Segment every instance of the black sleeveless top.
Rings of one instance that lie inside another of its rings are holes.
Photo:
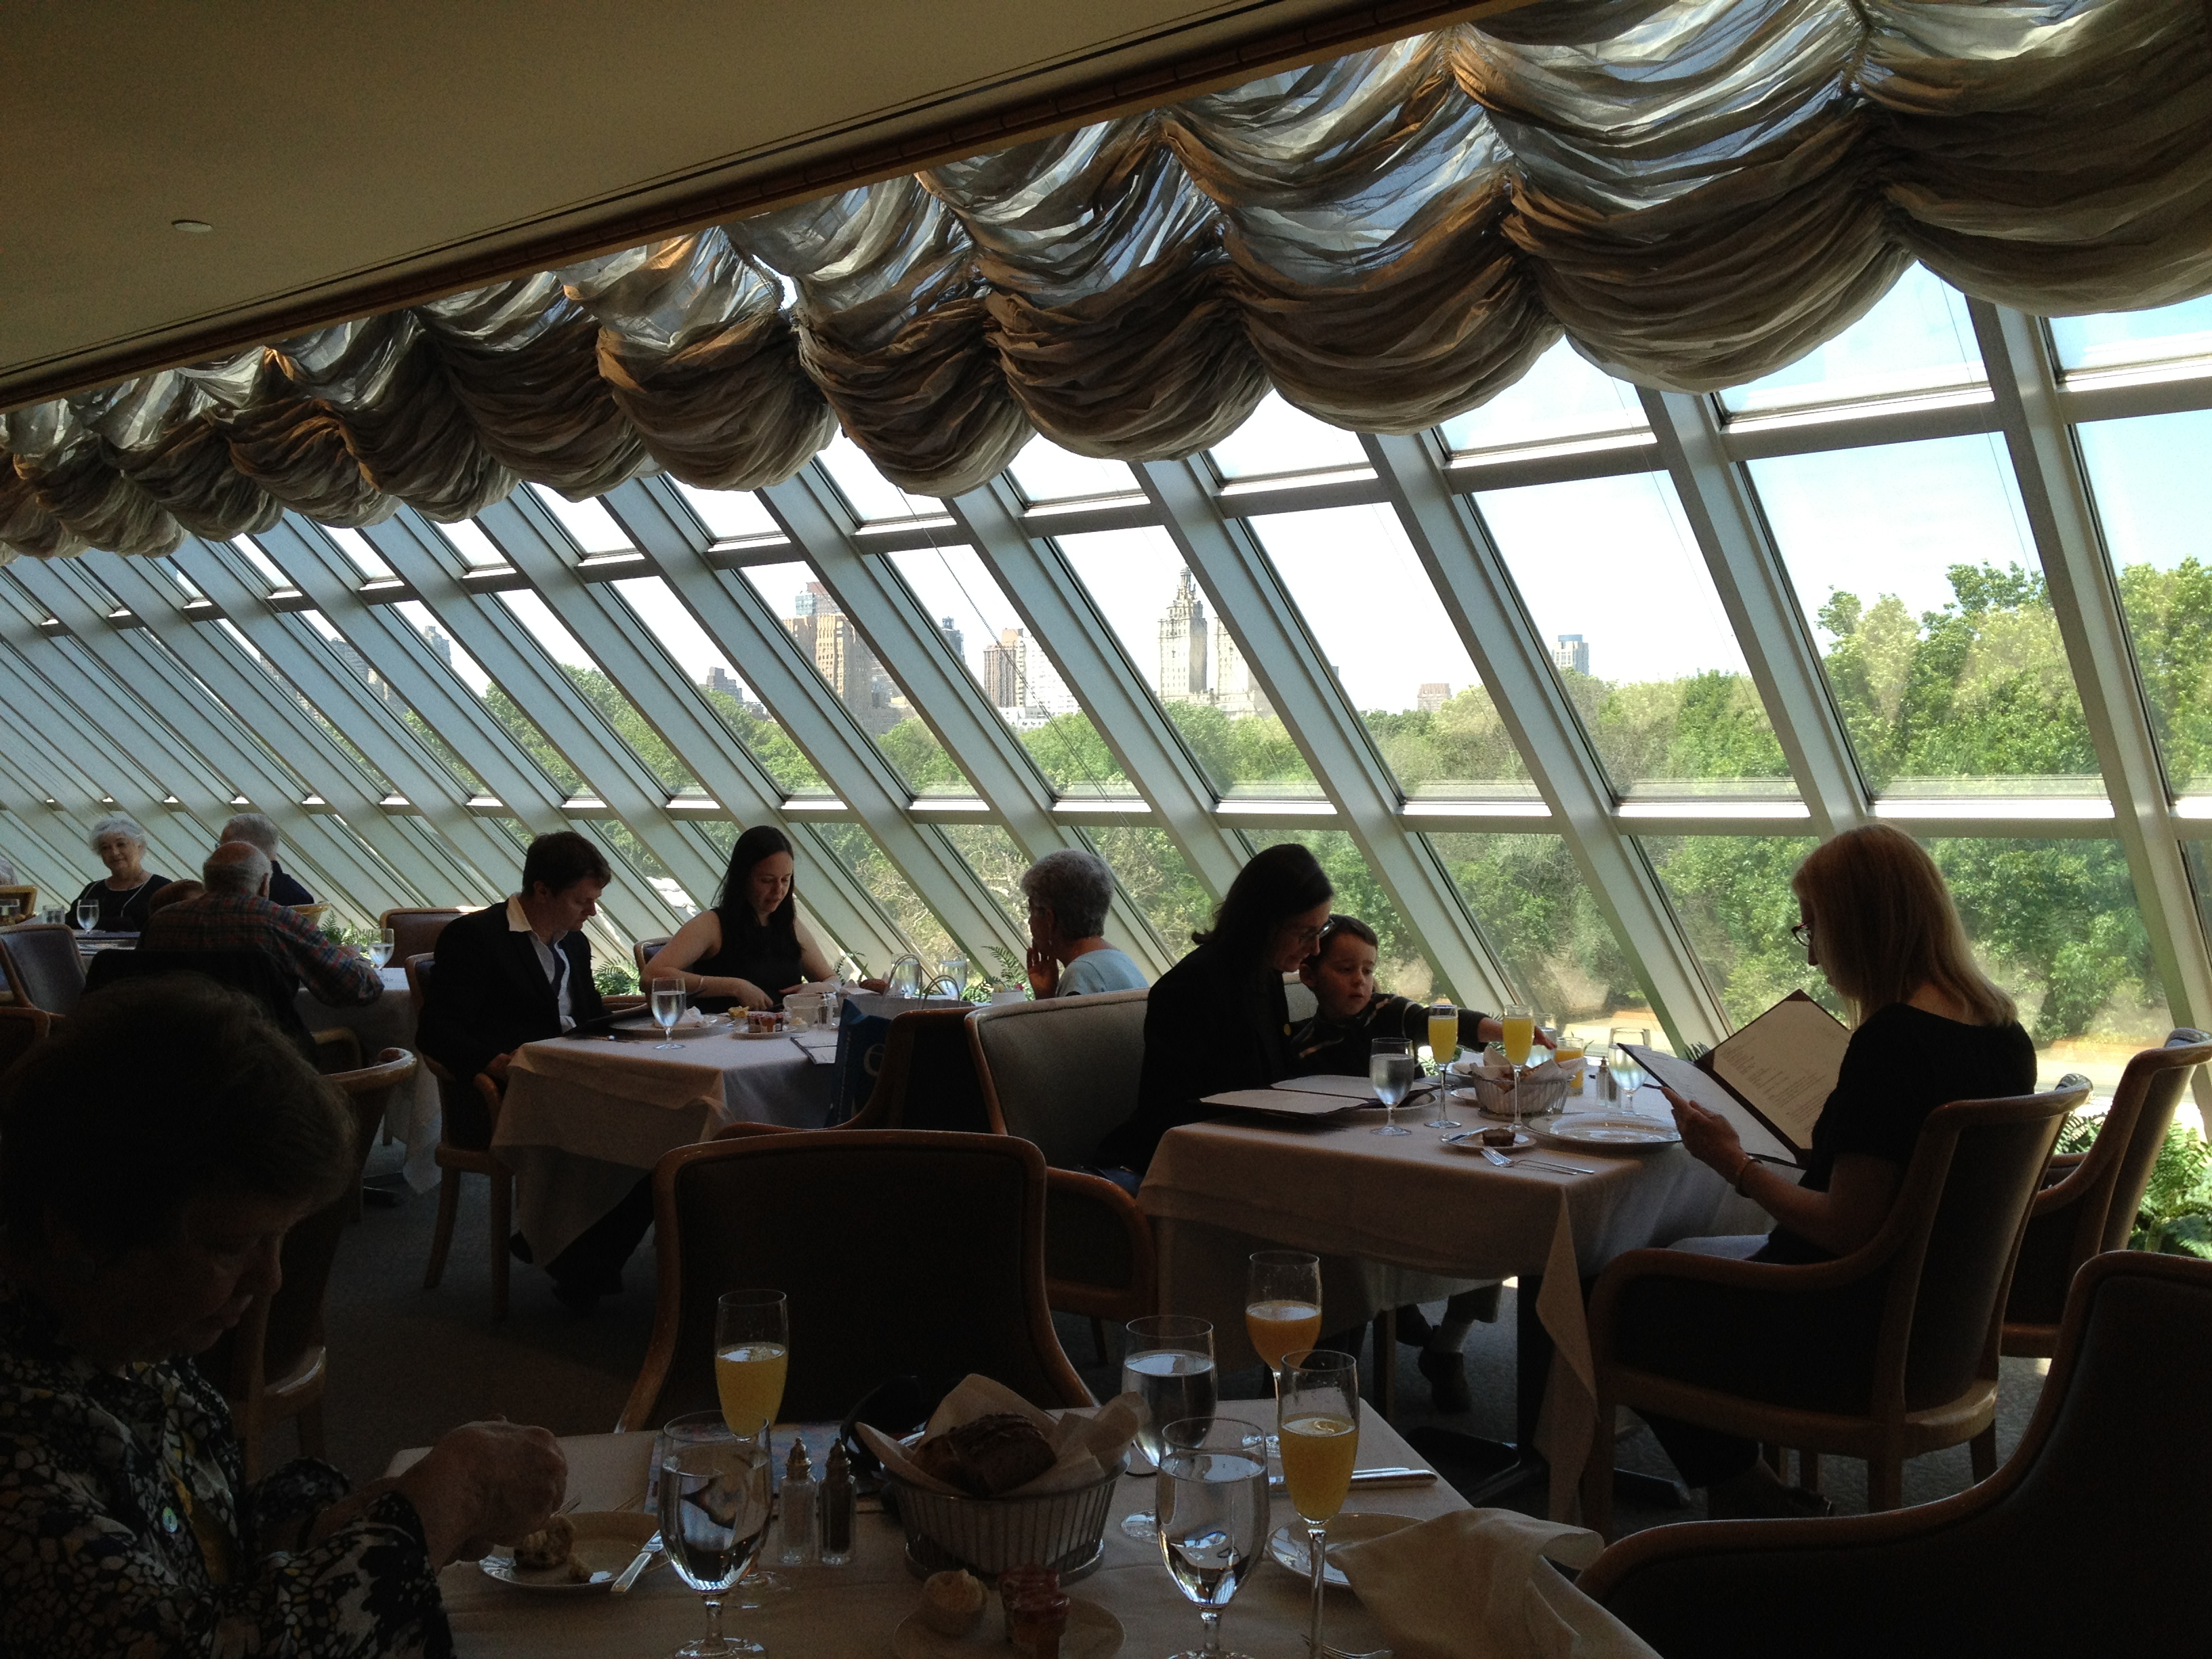
[[[757,922],[750,909],[716,908],[722,941],[719,951],[690,964],[690,971],[704,976],[743,978],[769,994],[773,1006],[781,1007],[784,988],[803,982],[806,976],[801,963],[801,950],[796,937],[795,910],[786,909],[773,915],[765,927]],[[694,999],[701,1009],[716,1012],[736,1005],[734,998],[707,996]]]

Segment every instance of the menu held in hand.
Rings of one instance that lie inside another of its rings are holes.
[[[1850,1035],[1848,1030],[1802,992],[1796,992],[1743,1027],[1694,1063],[1660,1051],[1629,1044],[1650,1079],[1731,1121],[1747,1153],[1802,1165],[1810,1147],[1814,1127],[1837,1082]]]

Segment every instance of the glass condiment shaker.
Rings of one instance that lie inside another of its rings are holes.
[[[817,1559],[817,1490],[803,1443],[794,1439],[781,1490],[780,1563],[787,1566],[811,1564]]]
[[[848,1565],[853,1558],[857,1504],[857,1495],[844,1445],[840,1441],[830,1448],[819,1491],[820,1559],[823,1565],[834,1567]]]

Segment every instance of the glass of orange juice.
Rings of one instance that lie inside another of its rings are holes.
[[[1251,1253],[1248,1276],[1247,1330],[1253,1348],[1268,1367],[1279,1389],[1286,1356],[1310,1351],[1319,1338],[1321,1326],[1321,1285],[1318,1256],[1303,1252],[1269,1249]]]
[[[1513,1119],[1516,1130],[1520,1122],[1520,1103],[1518,1086],[1522,1072],[1526,1068],[1534,1040],[1535,1019],[1534,1010],[1526,1005],[1509,1005],[1499,1016],[1504,1055],[1514,1072]]]
[[[1327,1528],[1345,1504],[1356,1460],[1359,1419],[1357,1360],[1349,1353],[1317,1350],[1294,1356],[1284,1367],[1279,1386],[1279,1437],[1285,1486],[1292,1505],[1306,1525],[1310,1565],[1311,1603],[1309,1652],[1317,1656],[1327,1652],[1322,1642]]]

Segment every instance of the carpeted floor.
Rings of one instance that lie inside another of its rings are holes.
[[[611,1430],[647,1343],[653,1313],[651,1240],[630,1261],[626,1292],[580,1319],[554,1303],[542,1272],[512,1263],[511,1314],[502,1323],[491,1321],[484,1182],[470,1180],[443,1285],[433,1292],[421,1287],[436,1211],[434,1194],[390,1209],[370,1208],[342,1243],[329,1300],[330,1382],[325,1407],[329,1456],[356,1480],[378,1474],[398,1449],[427,1443],[455,1423],[498,1414],[571,1434]],[[1434,1412],[1410,1346],[1397,1353],[1400,1429],[1434,1426],[1504,1440],[1513,1433],[1513,1291],[1507,1291],[1498,1324],[1478,1326],[1466,1349],[1474,1409],[1455,1417]],[[1998,1426],[2001,1455],[2016,1443],[2040,1385],[2040,1362],[2006,1361]],[[1923,1503],[1962,1489],[1970,1480],[1964,1447],[1907,1465],[1906,1500]],[[1087,1321],[1060,1319],[1062,1344],[1095,1394],[1105,1397],[1119,1389],[1118,1364],[1097,1364]],[[1822,1487],[1844,1512],[1864,1507],[1863,1467],[1850,1461],[1826,1460]],[[1672,1472],[1650,1434],[1638,1425],[1619,1443],[1620,1467],[1662,1477]],[[1678,1510],[1624,1496],[1618,1514],[1623,1530],[1701,1516],[1701,1504]],[[1260,1398],[1267,1392],[1263,1371],[1224,1376],[1224,1398]],[[1532,1482],[1489,1501],[1540,1513],[1542,1486]],[[273,1459],[293,1455],[292,1431],[280,1427],[268,1449]],[[398,1148],[380,1148],[371,1173],[396,1170]]]

